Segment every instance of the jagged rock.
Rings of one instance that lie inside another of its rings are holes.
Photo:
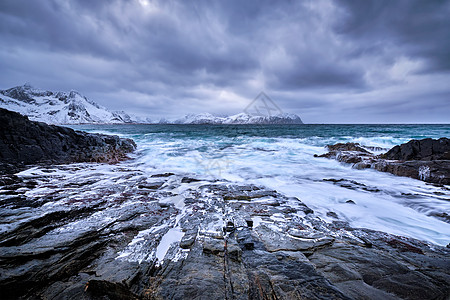
[[[428,245],[419,241],[369,230],[352,228],[344,221],[324,222],[311,212],[306,215],[307,206],[298,199],[287,197],[262,187],[226,182],[207,182],[198,188],[198,182],[181,183],[182,175],[158,176],[158,182],[163,183],[158,189],[144,191],[138,186],[148,177],[133,169],[114,165],[85,164],[35,168],[31,174],[4,177],[0,182],[0,270],[0,294],[3,299],[313,299],[444,299],[449,295],[449,248]],[[16,184],[21,186],[14,195],[2,194]],[[114,184],[101,180],[106,167]],[[77,173],[76,179],[69,175],[53,175],[63,170],[69,174]],[[15,206],[19,200],[29,204],[21,207]],[[8,202],[13,196],[21,199]],[[274,198],[279,205],[271,205]]]
[[[112,136],[97,134],[90,134],[73,130],[69,128],[50,125],[39,122],[29,121],[28,118],[17,113],[0,108],[0,162],[4,167],[0,169],[4,173],[10,173],[16,171],[26,165],[41,163],[61,163],[84,162],[100,162],[115,163],[127,158],[126,153],[132,152],[136,146],[132,140],[120,138],[116,136]]]
[[[328,150],[333,151],[355,151],[369,154],[370,152],[365,149],[361,147],[359,143],[336,143],[338,144],[331,145],[327,145]]]
[[[379,171],[391,173],[395,175],[409,177],[433,183],[444,184],[450,184],[450,140],[446,138],[442,138],[438,140],[429,139],[417,140],[411,140],[410,142],[394,147],[386,153],[377,156],[366,150],[356,143],[351,143],[331,145],[326,146],[331,151],[321,155],[314,155],[318,157],[334,158],[339,161],[352,164],[355,169],[373,168]]]
[[[401,160],[403,161],[420,160],[430,161],[435,160],[450,160],[450,139],[446,138],[441,138],[437,140],[429,138],[425,139],[419,140],[412,140],[404,144],[396,146],[391,149],[380,157],[390,160]]]

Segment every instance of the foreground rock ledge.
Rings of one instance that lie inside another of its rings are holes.
[[[385,153],[380,155],[375,155],[369,151],[370,147],[365,147],[357,143],[341,143],[326,146],[330,152],[320,155],[314,155],[318,157],[334,158],[339,161],[353,164],[354,168],[359,169],[372,168],[383,172],[387,172],[395,175],[409,177],[432,183],[450,185],[450,139],[446,138],[434,139],[429,138],[420,140],[412,140],[407,143],[400,145],[394,147]]]
[[[288,197],[263,187],[219,181],[214,182],[170,173],[152,174],[121,165],[75,164],[32,169],[15,176],[4,177],[0,192],[0,292],[2,299],[361,299],[447,299],[449,295],[450,270],[449,249],[406,238],[370,230],[352,228],[340,219],[330,223],[324,222],[297,198]],[[103,181],[102,171],[112,175]],[[77,171],[76,179],[71,175]]]
[[[46,123],[31,121],[26,117],[18,113],[10,111],[0,108],[0,174],[13,173],[27,165],[41,163],[60,163],[87,162],[98,162],[115,163],[127,158],[126,153],[132,152],[136,146],[133,140],[113,136],[87,133],[73,130],[69,128],[44,124]]]

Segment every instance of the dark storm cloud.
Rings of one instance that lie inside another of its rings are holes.
[[[382,0],[378,1],[360,1],[340,0],[338,1],[346,11],[346,16],[336,22],[336,32],[348,36],[353,39],[354,43],[359,43],[359,50],[361,54],[370,49],[377,48],[391,47],[395,52],[414,57],[426,59],[425,71],[450,71],[450,65],[450,2],[446,0],[414,1],[403,0],[395,1]]]
[[[0,4],[0,87],[5,88],[29,82],[40,88],[69,90],[76,89],[107,107],[156,116],[172,116],[206,111],[222,114],[239,113],[262,89],[270,94],[284,111],[298,113],[308,122],[347,122],[346,114],[364,112],[360,117],[360,123],[384,112],[395,120],[411,122],[424,110],[423,97],[429,97],[434,107],[449,108],[446,99],[450,92],[445,82],[449,81],[450,15],[449,1],[335,1],[325,0],[309,1],[166,1],[132,0],[93,1],[83,0],[2,0]],[[447,117],[431,109],[428,117],[430,121],[450,121]],[[406,113],[398,110],[407,106],[413,110]],[[389,112],[387,103],[396,110]]]

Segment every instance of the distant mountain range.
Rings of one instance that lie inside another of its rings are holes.
[[[46,91],[34,88],[29,85],[24,85],[5,90],[0,90],[0,107],[10,110],[18,112],[29,117],[29,119],[36,121],[41,121],[50,124],[81,124],[90,123],[94,124],[105,123],[109,124],[134,123],[139,123],[144,121],[135,119],[124,112],[113,112],[86,98],[76,91],[64,92],[58,92]]]
[[[26,115],[31,120],[44,122],[50,124],[113,124],[136,123],[184,124],[303,124],[301,118],[294,114],[282,114],[274,116],[258,116],[242,113],[226,117],[219,117],[208,113],[196,114],[190,114],[180,119],[170,121],[162,118],[159,122],[153,122],[148,118],[142,118],[128,114],[122,111],[111,111],[104,107],[86,98],[76,91],[64,92],[58,92],[46,91],[34,88],[27,84],[4,90],[0,90],[0,107]]]
[[[174,121],[173,124],[303,124],[302,120],[298,115],[292,114],[286,114],[286,113],[273,116],[256,116],[243,113],[238,114],[226,117],[220,117],[207,113],[203,113],[201,114],[191,114],[187,115],[183,118]]]

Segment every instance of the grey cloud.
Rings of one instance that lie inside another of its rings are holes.
[[[38,87],[53,89],[76,89],[104,105],[116,109],[126,109],[152,115],[193,113],[207,111],[215,113],[235,113],[262,90],[275,96],[284,110],[300,114],[307,113],[311,122],[328,121],[325,115],[359,108],[366,115],[389,110],[385,103],[390,101],[393,107],[404,107],[413,93],[431,97],[436,108],[444,101],[450,90],[442,85],[438,88],[417,83],[432,82],[436,73],[448,78],[450,40],[449,1],[443,1],[287,1],[156,1],[148,0],[147,6],[135,0],[91,1],[86,0],[44,1],[2,0],[0,4],[0,80],[1,89],[28,82]],[[408,115],[413,121],[423,107],[413,104]],[[381,94],[384,100],[367,105],[364,99],[372,99]],[[220,98],[222,94],[228,94],[225,105]],[[396,109],[393,114],[403,114]]]
[[[346,17],[336,21],[335,30],[340,34],[350,37],[357,46],[360,53],[378,48],[378,52],[390,47],[398,55],[405,55],[425,59],[427,64],[422,71],[450,71],[450,56],[448,52],[450,48],[450,35],[449,31],[450,25],[450,2],[445,0],[415,1],[403,0],[399,1],[377,0],[361,1],[339,0],[346,12]]]

